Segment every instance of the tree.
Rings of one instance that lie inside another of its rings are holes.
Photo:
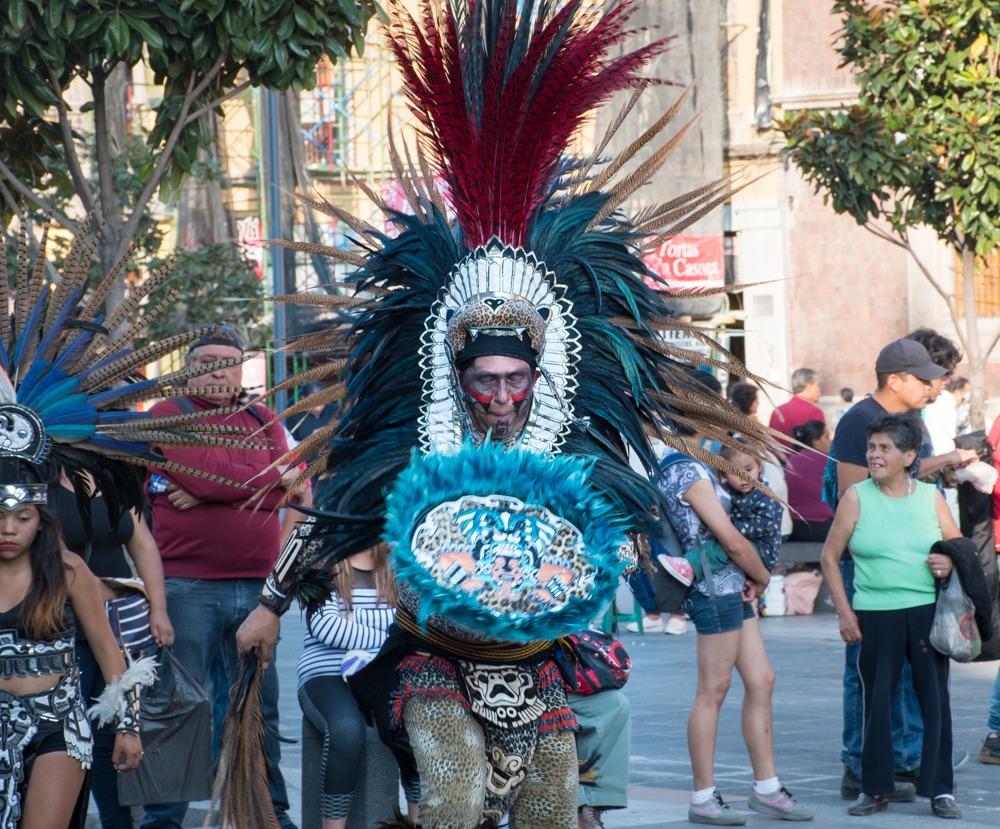
[[[69,212],[59,209],[44,196],[64,170],[82,207],[101,232],[100,261],[106,271],[126,255],[156,193],[169,200],[213,136],[203,115],[222,112],[221,103],[251,86],[298,90],[315,85],[315,66],[322,56],[345,57],[352,46],[361,54],[368,21],[377,8],[376,0],[5,0],[0,10],[0,196],[11,211],[16,197],[48,212],[71,231],[79,229]],[[133,204],[125,205],[114,185],[114,159],[124,148],[125,75],[141,61],[146,61],[164,90],[148,140],[152,154],[140,174],[143,186]],[[94,143],[92,156],[72,128],[66,90],[77,81],[90,88]],[[96,170],[96,187],[91,185],[85,168],[89,162]],[[28,139],[41,153],[27,152]]]
[[[787,139],[787,154],[811,184],[838,213],[846,213],[870,231],[907,251],[947,306],[970,366],[972,422],[981,427],[986,363],[1000,336],[986,345],[980,340],[975,298],[976,258],[988,256],[1000,246],[1000,11],[995,0],[836,0],[832,6],[844,24],[837,34],[837,48],[846,66],[853,68],[859,91],[858,103],[846,110],[818,110],[790,113],[777,126]],[[915,226],[927,226],[960,257],[964,321],[953,294],[932,273],[912,247],[909,232]]]

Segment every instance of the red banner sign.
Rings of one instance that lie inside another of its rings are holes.
[[[725,276],[723,254],[723,241],[721,236],[677,236],[664,243],[644,257],[644,263],[667,284],[647,279],[648,285],[657,290],[666,290],[670,287],[696,287],[713,288],[725,286]]]

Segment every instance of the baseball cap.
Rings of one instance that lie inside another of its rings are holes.
[[[878,355],[875,368],[876,374],[881,375],[897,373],[910,373],[926,383],[940,378],[948,373],[946,369],[933,363],[925,347],[916,341],[908,339],[898,339],[885,346]]]
[[[245,344],[241,336],[233,326],[228,324],[223,324],[216,327],[202,336],[189,347],[188,354],[189,354],[199,347],[207,345],[222,345],[236,348],[241,352],[245,352]]]

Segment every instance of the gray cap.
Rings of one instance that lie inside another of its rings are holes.
[[[922,344],[910,339],[899,339],[890,343],[881,350],[877,358],[875,368],[876,374],[881,375],[896,373],[907,373],[915,376],[926,383],[940,378],[948,373],[946,369],[932,362],[928,352]]]

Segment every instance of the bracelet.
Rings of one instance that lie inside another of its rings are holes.
[[[119,678],[107,684],[92,706],[87,711],[88,716],[96,720],[99,727],[114,723],[118,733],[140,734],[140,697],[141,689],[152,685],[156,677],[156,657],[148,656],[133,662]]]

